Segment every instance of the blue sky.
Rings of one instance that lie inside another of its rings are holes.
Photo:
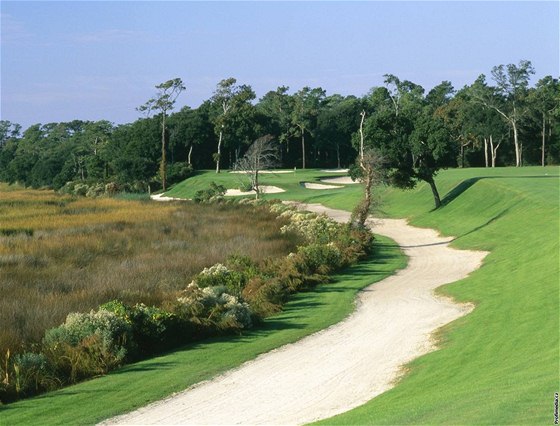
[[[134,109],[155,94],[155,85],[172,78],[181,77],[187,88],[178,101],[178,107],[185,105],[195,107],[210,97],[220,79],[235,77],[239,83],[250,84],[259,97],[281,85],[288,85],[292,92],[304,86],[323,87],[328,94],[363,95],[371,88],[383,84],[383,74],[391,73],[419,84],[429,89],[443,80],[450,80],[456,88],[471,84],[481,72],[488,76],[495,65],[531,60],[536,70],[535,81],[546,75],[559,76],[559,2],[484,2],[480,1],[458,2],[379,2],[203,2],[15,1],[1,1],[1,118],[22,124],[24,128],[34,123],[107,119],[116,123],[131,122],[140,116]]]

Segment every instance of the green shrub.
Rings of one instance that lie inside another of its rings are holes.
[[[338,247],[333,243],[327,244],[312,244],[305,246],[299,247],[297,254],[294,259],[296,263],[296,266],[300,272],[307,275],[320,274],[325,275],[339,269],[343,266],[343,257]]]
[[[249,280],[243,290],[242,295],[249,305],[251,310],[257,318],[265,318],[280,311],[290,292],[289,290],[281,279],[264,278],[259,276],[256,276]]]
[[[60,326],[47,331],[43,340],[46,355],[50,358],[57,371],[58,371],[72,383],[84,378],[106,373],[123,362],[127,353],[127,345],[131,343],[131,327],[128,322],[114,313],[102,309],[96,312],[92,311],[88,313],[72,313],[67,316],[65,323]]]
[[[176,163],[168,164],[167,169],[167,184],[171,185],[175,183],[180,182],[188,178],[192,174],[193,170],[193,166],[184,162],[179,162],[181,163]]]
[[[136,355],[141,357],[159,352],[172,347],[179,342],[184,342],[188,340],[185,336],[180,335],[181,325],[178,319],[173,313],[154,306],[149,307],[141,303],[133,306],[129,306],[118,300],[114,300],[100,306],[100,310],[105,310],[113,313],[122,319],[131,326],[132,341],[128,343],[129,357]]]
[[[210,187],[206,189],[197,191],[194,195],[193,200],[198,203],[217,201],[222,199],[226,192],[226,188],[222,185],[219,185],[214,182],[211,182]]]
[[[18,397],[33,395],[46,390],[46,391],[54,389],[59,386],[60,382],[56,377],[45,355],[41,353],[27,352],[15,355],[13,361],[13,366],[15,382],[15,389]]]
[[[227,293],[225,286],[213,286],[202,288],[198,286],[195,282],[192,282],[183,293],[182,297],[178,298],[177,314],[182,318],[199,325],[203,328],[203,331],[212,333],[213,329],[217,331],[238,330],[250,328],[252,324],[251,313],[248,304],[239,300],[237,297]]]

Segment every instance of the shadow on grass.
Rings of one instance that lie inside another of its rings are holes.
[[[559,175],[546,175],[544,176],[540,175],[538,176],[484,176],[476,177],[464,180],[456,186],[443,197],[441,201],[442,207],[450,203],[466,191],[476,183],[481,180],[486,179],[547,179],[554,178],[558,179]]]

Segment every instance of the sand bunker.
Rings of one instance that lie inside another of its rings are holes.
[[[280,174],[293,173],[296,171],[294,170],[259,170],[258,174]],[[242,171],[231,171],[228,173],[241,174],[247,173],[248,172]]]
[[[153,195],[150,195],[150,198],[155,201],[185,201],[188,199],[182,198],[178,198],[165,196],[162,194],[157,194]]]
[[[321,181],[326,183],[341,184],[345,184],[343,185],[350,184],[357,184],[361,182],[358,180],[354,181],[350,176],[343,176],[341,177],[327,178],[321,179]]]
[[[280,187],[274,186],[270,186],[260,185],[260,190],[261,194],[266,194],[281,193],[286,191]],[[249,191],[242,191],[238,189],[227,189],[225,196],[238,196],[251,195],[255,195],[255,190]]]
[[[375,220],[374,228],[376,233],[390,237],[400,245],[409,259],[407,267],[396,274],[359,292],[356,311],[344,321],[301,340],[264,354],[239,367],[168,398],[139,409],[126,415],[108,420],[107,424],[248,424],[291,425],[308,423],[347,411],[362,404],[394,386],[403,365],[434,349],[432,333],[442,326],[470,312],[473,305],[456,303],[449,299],[434,295],[434,289],[444,284],[462,279],[481,265],[486,253],[448,248],[451,237],[440,237],[435,230],[412,227],[400,219]],[[307,210],[323,212],[337,220],[348,221],[349,212],[327,209],[319,205],[306,205]]]
[[[326,173],[348,173],[349,169],[324,169],[326,170],[321,170],[321,172]]]
[[[307,189],[321,190],[328,189],[339,189],[344,187],[333,185],[329,185],[316,183],[302,182],[301,185],[303,186]]]

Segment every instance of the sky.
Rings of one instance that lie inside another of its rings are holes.
[[[560,2],[484,1],[384,1],[339,2],[331,1],[249,1],[245,2],[191,1],[2,1],[1,7],[1,119],[21,124],[24,129],[35,123],[106,119],[117,124],[131,122],[142,116],[135,109],[156,94],[156,84],[179,77],[187,87],[177,101],[176,110],[187,104],[194,108],[211,97],[219,80],[235,76],[239,84],[251,85],[258,98],[282,85],[289,86],[291,94],[305,86],[321,87],[331,94],[363,96],[373,87],[383,86],[383,75],[389,73],[421,85],[427,90],[444,80],[450,80],[456,89],[472,83],[482,72],[489,78],[493,66],[531,60],[536,71],[532,84],[546,75],[559,76],[559,30]]]

